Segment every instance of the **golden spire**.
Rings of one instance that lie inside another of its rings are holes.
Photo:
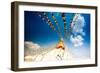
[[[64,51],[65,48],[63,38],[62,40],[62,37],[56,46],[57,49],[63,49]]]

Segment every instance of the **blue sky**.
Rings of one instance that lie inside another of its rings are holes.
[[[46,20],[42,20],[42,19],[43,18],[38,15],[43,13],[42,12],[26,11],[24,13],[25,19],[24,17],[25,21],[25,33],[24,31],[25,35],[25,39],[23,40],[27,41],[31,41],[35,43],[37,43],[41,46],[45,46],[44,45],[53,43],[57,44],[60,38],[59,37],[56,32],[51,29]],[[81,47],[86,46],[89,48],[90,46],[90,14],[80,14],[80,17],[84,19],[84,26],[82,26],[82,30],[84,31],[85,35],[80,34],[82,33],[73,34],[75,33],[73,29],[73,32],[71,32],[71,36],[70,37],[69,39],[64,38],[64,27],[63,21],[60,14],[62,13],[58,12],[46,12],[46,14],[57,30],[57,27],[54,21],[51,16],[51,13],[53,13],[57,20],[61,29],[61,32],[62,36],[64,39],[64,42],[68,44],[70,48],[71,47],[72,47],[76,48],[76,47],[73,46],[73,41],[70,40],[72,39],[70,39],[72,35],[73,40],[74,39],[77,39],[77,37],[81,38],[83,45],[82,45],[78,47],[77,48]],[[66,20],[67,24],[68,29],[70,24],[70,23],[73,18],[75,13],[65,13]]]

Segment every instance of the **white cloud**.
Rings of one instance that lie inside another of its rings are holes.
[[[75,36],[71,35],[70,40],[73,44],[75,46],[73,47],[78,47],[83,45],[84,44],[83,41],[84,40],[83,36],[87,35],[86,34],[84,31],[84,27],[86,23],[84,17],[80,14],[76,14],[73,19],[73,22],[71,24],[72,28],[72,32],[74,35]]]
[[[73,43],[74,47],[78,47],[83,45],[84,44],[83,41],[84,40],[82,36],[80,35],[75,36],[77,37],[73,37],[71,34],[70,41]]]
[[[41,47],[39,45],[30,41],[26,41],[24,44],[26,48],[33,50],[39,49]]]
[[[40,49],[40,46],[37,44],[30,41],[25,41],[24,44],[24,55],[27,56],[31,56],[37,53],[35,52]]]
[[[76,34],[79,33],[84,36],[85,35],[85,32],[83,31],[83,27],[85,26],[85,20],[84,17],[80,14],[76,14],[75,17],[73,19],[74,22],[72,23],[72,27],[73,29],[72,32],[73,32],[73,34]],[[77,18],[77,19],[76,18]],[[75,20],[76,19],[76,20]]]

